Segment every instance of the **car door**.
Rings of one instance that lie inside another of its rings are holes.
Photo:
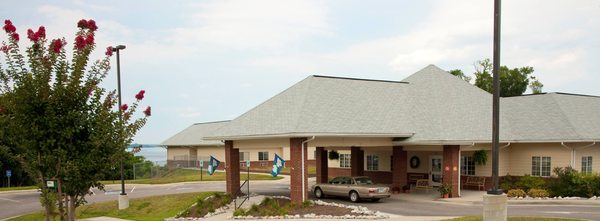
[[[339,196],[347,196],[351,188],[352,182],[352,178],[348,177],[342,177],[340,184],[336,186],[336,194]]]
[[[327,195],[339,195],[339,186],[341,185],[343,178],[344,177],[336,177],[330,181],[329,184],[323,185],[322,191]]]

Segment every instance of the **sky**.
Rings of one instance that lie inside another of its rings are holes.
[[[122,44],[128,47],[121,52],[121,70],[123,103],[133,102],[135,93],[142,89],[146,90],[146,97],[141,106],[152,105],[152,115],[145,127],[139,131],[135,138],[136,143],[158,144],[194,123],[233,119],[279,93],[310,75],[326,75],[373,79],[400,80],[432,63],[445,70],[459,69],[472,76],[475,61],[492,57],[493,23],[493,1],[472,0],[374,1],[342,0],[321,1],[311,0],[252,0],[178,1],[122,1],[118,0],[96,1],[70,0],[46,1],[6,0],[0,8],[0,19],[11,19],[23,37],[29,27],[35,30],[41,25],[46,27],[48,38],[66,37],[71,48],[77,23],[81,19],[94,19],[99,27],[96,37],[97,49],[91,58],[101,59],[107,46]],[[535,70],[534,74],[544,85],[543,91],[600,95],[600,69],[596,68],[600,59],[600,0],[504,0],[502,7],[501,63],[510,67],[532,66]],[[102,85],[109,90],[116,89],[116,65]],[[7,36],[0,33],[0,41],[7,41]],[[22,39],[21,46],[28,46],[28,42]]]

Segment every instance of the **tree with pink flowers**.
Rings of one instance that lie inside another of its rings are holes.
[[[129,105],[116,106],[115,91],[108,91],[100,86],[110,70],[111,47],[107,48],[104,58],[90,63],[90,54],[95,48],[95,34],[98,28],[94,20],[81,20],[76,24],[79,29],[71,43],[64,39],[46,39],[46,29],[42,27],[27,30],[27,43],[23,42],[16,28],[10,20],[5,20],[3,30],[8,36],[8,42],[2,42],[0,49],[0,57],[4,57],[4,62],[0,62],[0,151],[4,151],[3,156],[12,156],[31,177],[35,178],[42,192],[40,200],[45,209],[46,220],[59,216],[61,220],[75,220],[75,212],[77,207],[85,203],[85,197],[93,187],[104,188],[100,181],[126,154],[126,146],[131,143],[134,136],[145,124],[147,119],[151,114],[151,108],[147,107],[141,114],[136,111],[145,94],[144,89],[134,96],[135,101]],[[56,180],[57,188],[49,188],[45,183],[49,180]],[[23,52],[20,48],[19,43],[28,45]],[[72,59],[67,58],[67,52],[72,53]],[[122,110],[122,121],[118,118]]]

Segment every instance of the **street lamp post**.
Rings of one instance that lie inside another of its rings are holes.
[[[126,49],[126,45],[119,45],[117,46],[112,48],[112,52],[116,52],[117,60],[117,77],[118,89],[117,87],[118,95],[119,120],[122,125],[122,119],[122,112],[121,107],[122,103],[121,94],[121,90],[120,67],[120,50]],[[121,192],[119,196],[119,209],[125,209],[129,207],[129,203],[126,192],[125,192],[124,169],[124,164],[122,158],[120,164],[121,187]]]
[[[483,197],[483,220],[498,220],[507,221],[507,197],[499,187],[498,184],[499,179],[498,174],[499,166],[499,130],[500,123],[499,119],[500,109],[500,84],[499,77],[500,55],[501,7],[501,0],[494,0],[494,15],[493,60],[493,79],[492,130],[492,180],[493,186]]]

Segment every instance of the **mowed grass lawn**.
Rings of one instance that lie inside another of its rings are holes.
[[[269,167],[264,167],[266,168],[253,169],[253,171],[257,171],[262,172],[269,173],[271,172],[271,168]],[[280,172],[281,174],[285,174],[289,175],[290,173],[290,167],[284,167],[286,168],[282,168]],[[310,174],[316,174],[316,167],[308,167],[308,169],[307,173]]]
[[[573,219],[557,218],[553,218],[533,217],[508,217],[508,221],[582,221],[579,219]],[[445,220],[448,221],[482,221],[483,219],[482,217],[468,216],[469,217],[464,217]]]
[[[37,189],[39,187],[35,186],[20,186],[18,187],[4,187],[0,188],[0,192],[5,191],[23,190]]]
[[[114,201],[85,205],[77,209],[77,219],[81,219],[104,216],[133,220],[146,221],[161,221],[166,218],[173,217],[193,204],[199,197],[204,198],[214,193],[212,192],[202,192],[198,193],[189,193],[169,195],[149,197],[130,200],[130,207],[124,210],[118,210],[118,205],[117,201]],[[44,220],[44,216],[43,212],[37,212],[8,220],[13,221],[35,221]]]
[[[161,177],[149,179],[127,180],[126,183],[133,184],[162,184],[182,182],[201,181],[201,174],[200,170],[186,169],[176,169]],[[211,175],[206,174],[206,171],[202,171],[202,181],[225,181],[225,172],[218,171]],[[283,178],[281,177],[274,177],[269,174],[254,174],[250,173],[250,180],[278,180]],[[240,172],[240,179],[245,180],[247,176],[245,172]],[[119,181],[103,181],[104,184],[108,184],[119,183]]]

